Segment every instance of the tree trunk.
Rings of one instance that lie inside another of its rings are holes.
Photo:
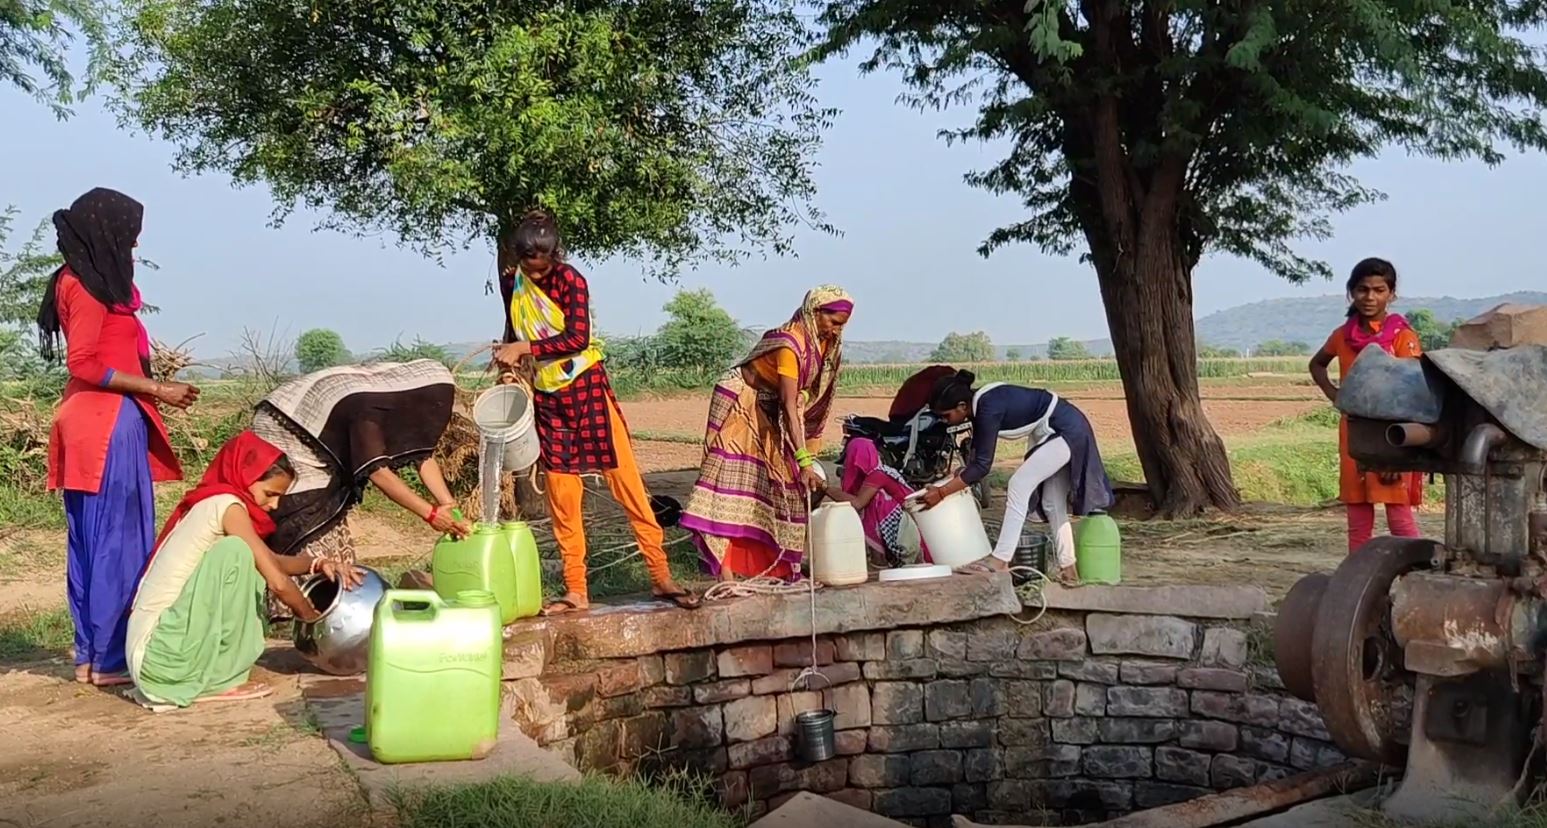
[[[1175,234],[1144,227],[1138,235],[1142,240],[1132,256],[1097,257],[1097,273],[1124,389],[1133,440],[1159,516],[1169,518],[1194,516],[1211,506],[1229,510],[1239,505],[1239,496],[1233,484],[1225,447],[1203,412],[1197,379],[1190,269],[1177,257]]]

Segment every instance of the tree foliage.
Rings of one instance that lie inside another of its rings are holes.
[[[1005,361],[1014,362],[1019,361],[1024,357],[1020,349],[1016,347],[1009,347],[1005,353]]]
[[[1217,346],[1206,343],[1200,341],[1197,346],[1197,354],[1200,359],[1231,359],[1240,357],[1240,350],[1224,346]]]
[[[377,351],[372,358],[376,361],[391,362],[406,362],[424,359],[435,360],[451,368],[455,363],[455,359],[449,349],[443,345],[426,341],[416,336],[411,342],[405,342],[400,339],[396,340],[390,345]]]
[[[1055,337],[1049,341],[1047,351],[1049,359],[1060,361],[1089,359],[1091,356],[1085,344],[1068,337]]]
[[[47,366],[36,351],[35,322],[41,297],[53,272],[61,263],[60,255],[45,244],[50,226],[45,222],[39,224],[19,246],[11,247],[17,209],[9,208],[0,213],[0,380],[40,379],[61,373],[57,366]],[[62,376],[57,376],[58,384],[62,386]]]
[[[1297,341],[1287,341],[1280,339],[1271,339],[1261,343],[1252,351],[1256,356],[1265,357],[1276,357],[1308,355],[1312,353],[1312,348],[1308,343]]]
[[[1408,322],[1419,338],[1424,351],[1431,351],[1448,347],[1453,331],[1463,320],[1455,320],[1449,323],[1440,322],[1435,316],[1432,310],[1425,308],[1420,308],[1404,315]]]
[[[186,172],[226,171],[240,184],[266,183],[278,201],[277,221],[298,205],[331,209],[333,226],[363,232],[383,231],[426,251],[508,231],[524,211],[540,205],[556,213],[570,250],[586,256],[630,255],[649,260],[663,273],[704,255],[734,257],[763,246],[785,253],[796,221],[821,221],[804,206],[813,192],[809,166],[830,113],[817,105],[803,52],[811,37],[792,0],[748,4],[731,0],[598,0],[542,5],[443,0],[373,3],[345,0],[128,0],[122,27],[126,57],[116,69],[128,119],[178,147],[177,166]]]
[[[52,107],[61,118],[68,113],[67,105],[93,88],[107,54],[106,33],[98,0],[0,0],[0,82],[9,83]],[[75,39],[75,31],[83,35],[89,47],[90,62],[85,81],[78,90],[67,60],[66,50]],[[41,72],[41,79],[33,75]]]
[[[965,334],[950,332],[931,353],[928,360],[933,363],[952,364],[991,362],[995,360],[996,351],[989,336],[985,332],[980,331]]]
[[[718,305],[712,292],[706,288],[678,291],[663,307],[669,318],[660,328],[655,337],[660,350],[661,360],[665,367],[712,370],[722,370],[730,366],[744,348],[745,338],[741,328],[730,314]]]
[[[298,366],[302,372],[310,372],[349,363],[351,356],[341,336],[330,329],[311,329],[301,334],[297,339],[295,345],[295,354]]]

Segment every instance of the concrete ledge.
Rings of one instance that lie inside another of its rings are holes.
[[[621,658],[747,642],[809,637],[812,631],[812,598],[807,592],[779,595],[762,595],[709,603],[695,610],[684,610],[653,601],[594,607],[585,613],[536,619],[511,625],[505,659],[529,661],[534,639],[542,639],[547,660],[567,660]],[[872,582],[850,587],[825,587],[815,592],[815,622],[817,635],[951,623],[1019,612],[1022,608],[1007,575],[956,575],[935,580],[889,583]],[[507,679],[530,670],[507,669]]]
[[[801,792],[763,818],[751,824],[750,828],[905,828],[905,824],[808,792]]]
[[[1266,593],[1258,586],[1205,586],[1201,585],[1143,586],[1111,586],[1091,585],[1069,588],[1054,584],[1044,588],[1042,595],[1049,609],[1111,613],[1165,615],[1185,617],[1245,620],[1270,609]]]

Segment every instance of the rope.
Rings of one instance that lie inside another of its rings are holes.
[[[1047,613],[1047,603],[1042,593],[1044,586],[1053,582],[1046,574],[1032,566],[1010,566],[1007,571],[1011,573],[1013,578],[1015,573],[1027,573],[1034,577],[1014,589],[1023,609],[1036,605],[1036,613],[1032,618],[1023,620],[1015,615],[1009,615],[1011,620],[1023,625],[1031,625],[1036,623]]]

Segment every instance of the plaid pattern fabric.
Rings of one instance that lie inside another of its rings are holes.
[[[556,392],[535,392],[534,397],[534,415],[544,467],[550,471],[575,474],[614,469],[618,467],[607,403],[614,396],[604,365],[597,364],[582,374],[569,385]]]

